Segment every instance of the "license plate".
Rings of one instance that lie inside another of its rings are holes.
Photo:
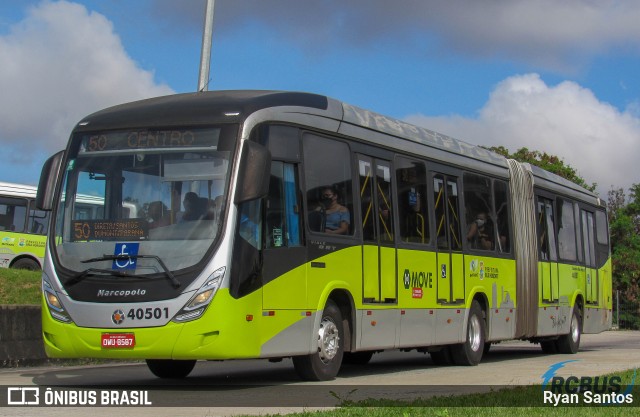
[[[102,348],[107,349],[129,348],[133,348],[135,345],[135,336],[133,333],[119,334],[105,333],[101,335],[101,344]]]

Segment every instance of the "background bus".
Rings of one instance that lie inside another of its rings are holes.
[[[37,187],[28,185],[0,182],[0,267],[7,267],[32,270],[40,270],[42,265],[45,251],[46,234],[48,229],[50,212],[36,209],[35,204]],[[77,202],[78,211],[76,215],[78,219],[95,217],[104,207],[104,198],[87,195],[79,195]],[[134,203],[124,202],[123,209],[127,217],[135,217],[137,209]]]
[[[34,201],[36,196],[36,186],[0,182],[0,267],[8,267],[35,270],[39,270],[43,262],[45,250],[46,234],[49,222],[49,212],[36,209]]]
[[[611,325],[611,267],[605,205],[595,194],[540,169],[506,159],[487,150],[325,97],[306,93],[231,91],[167,96],[109,108],[86,117],[74,128],[67,149],[51,157],[43,168],[38,199],[41,208],[53,211],[54,217],[43,276],[43,330],[46,352],[53,357],[145,358],[152,372],[161,377],[185,377],[199,359],[292,358],[295,368],[303,379],[326,380],[336,376],[343,361],[365,363],[381,349],[415,349],[430,354],[435,362],[476,366],[491,344],[515,338],[540,343],[544,352],[577,353],[582,332],[602,332]],[[86,210],[81,195],[97,195],[102,203],[101,210]],[[135,204],[135,212],[126,209],[125,203]]]

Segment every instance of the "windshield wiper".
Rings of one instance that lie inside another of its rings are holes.
[[[116,276],[123,277],[130,276],[119,271],[108,270],[104,269],[89,268],[79,273],[69,280],[65,282],[65,286],[72,286],[82,281],[89,276],[92,275],[102,274],[110,276]]]
[[[137,255],[133,256],[125,255],[104,255],[101,257],[88,259],[80,262],[85,263],[91,263],[103,261],[109,261],[126,260],[132,258],[143,258],[156,260],[163,270],[174,288],[179,288],[182,284],[173,274],[159,257],[154,255]],[[131,276],[120,271],[114,270],[110,270],[89,268],[67,282],[67,285],[73,285],[85,279],[86,277],[95,273],[100,273],[109,274],[113,276],[126,277],[131,277]]]

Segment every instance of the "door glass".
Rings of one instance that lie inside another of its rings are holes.
[[[288,164],[278,161],[273,161],[271,169],[269,192],[266,207],[265,236],[266,240],[265,244],[265,248],[301,246],[301,242],[299,225],[300,221],[298,210],[299,205],[297,199],[297,183],[295,173],[295,168],[293,164]]]
[[[401,239],[405,242],[420,243],[429,243],[429,228],[426,199],[427,185],[425,165],[421,162],[410,160],[399,156],[396,160],[396,175],[398,187],[397,192],[399,216],[399,222],[398,226]]]
[[[449,249],[449,243],[447,230],[446,209],[445,211],[446,200],[444,183],[444,179],[440,176],[436,176],[434,179],[434,208],[436,223],[435,221],[437,247],[441,249]]]
[[[556,261],[557,257],[555,236],[554,227],[554,217],[553,204],[551,200],[539,196],[538,201],[538,225],[539,243],[540,259],[544,261]]]
[[[363,237],[365,241],[377,241],[376,226],[374,222],[375,216],[373,193],[372,163],[370,159],[364,157],[360,157],[359,164],[359,178],[360,186],[361,208],[361,213],[363,233]]]
[[[450,243],[451,241],[451,249],[455,251],[462,251],[462,241],[460,235],[460,221],[458,213],[458,201],[459,197],[457,184],[455,180],[449,179],[447,181],[447,205],[449,228],[451,236]]]
[[[380,240],[386,242],[393,242],[394,238],[392,209],[391,176],[391,170],[388,162],[377,161],[376,177],[378,218],[379,224],[378,230],[380,231]]]

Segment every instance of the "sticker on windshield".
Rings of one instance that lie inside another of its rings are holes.
[[[115,246],[114,255],[118,258],[113,260],[112,269],[117,270],[130,270],[136,268],[136,257],[138,253],[139,247],[139,243],[116,243]]]

